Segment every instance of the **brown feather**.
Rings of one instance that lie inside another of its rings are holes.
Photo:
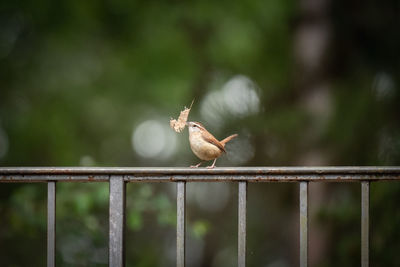
[[[223,146],[213,135],[203,128],[204,130],[202,136],[206,141],[218,147],[221,151],[226,152],[224,148],[224,144]]]
[[[228,142],[238,136],[238,134],[234,134],[230,136],[229,136],[219,142],[223,145],[224,146],[225,146],[227,142]]]

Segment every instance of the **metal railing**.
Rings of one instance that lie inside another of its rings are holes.
[[[177,184],[177,238],[176,257],[177,267],[185,267],[186,182],[238,182],[238,267],[246,267],[246,224],[247,202],[247,186],[249,182],[299,182],[300,214],[300,266],[307,266],[308,260],[308,188],[309,182],[360,182],[361,189],[361,267],[369,266],[369,187],[371,182],[379,181],[400,180],[400,167],[257,167],[235,168],[199,169],[179,168],[102,168],[98,167],[90,168],[78,167],[66,168],[44,167],[0,167],[0,182],[43,182],[48,184],[47,231],[47,266],[51,267],[55,266],[56,182],[109,182],[109,266],[116,267],[124,266],[125,262],[124,234],[125,230],[125,201],[126,183],[135,182],[173,182]]]

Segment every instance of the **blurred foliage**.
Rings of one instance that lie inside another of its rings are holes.
[[[286,0],[211,1],[37,1],[22,0],[0,2],[0,166],[187,166],[197,161],[189,149],[186,133],[178,135],[168,131],[168,118],[177,116],[183,107],[196,99],[189,119],[202,121],[211,132],[220,138],[236,131],[240,137],[228,146],[228,155],[217,162],[217,166],[330,165],[400,165],[400,89],[400,55],[399,6],[397,0],[377,1],[290,1]],[[57,266],[106,266],[108,261],[108,185],[104,183],[58,183],[57,188]],[[297,186],[284,184],[254,184],[249,187],[249,262],[253,266],[298,266]],[[174,266],[176,209],[174,185],[148,184],[129,184],[127,188],[127,266]],[[236,261],[236,184],[206,185],[194,184],[188,190],[188,257],[191,266],[233,266]],[[0,184],[0,237],[2,266],[44,266],[46,258],[46,186],[42,184]],[[360,211],[358,186],[330,186],[313,193],[322,195],[312,219],[312,226],[327,232],[317,240],[330,249],[310,258],[316,266],[353,266],[359,264]],[[371,265],[376,266],[398,266],[400,244],[397,232],[400,222],[398,203],[400,195],[398,183],[373,183],[371,187]],[[136,130],[150,120],[150,127],[139,138]],[[316,64],[312,63],[319,43],[326,44],[317,56]],[[149,152],[141,155],[134,137]],[[303,45],[302,37],[308,28],[313,29]],[[320,243],[310,243],[310,250],[317,249]]]
[[[371,189],[371,209],[370,213],[375,215],[374,216],[371,223],[372,224],[371,241],[372,239],[371,248],[371,261],[378,266],[396,266],[400,264],[400,258],[398,254],[399,242],[400,234],[397,230],[400,223],[400,211],[396,204],[400,202],[400,197],[399,193],[400,189],[400,182],[394,183],[373,183]]]

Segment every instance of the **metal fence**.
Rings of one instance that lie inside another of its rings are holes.
[[[370,183],[378,181],[400,180],[400,167],[257,167],[204,169],[174,168],[84,168],[77,167],[66,168],[42,167],[0,167],[0,182],[43,182],[48,184],[47,231],[47,267],[55,266],[56,188],[56,182],[108,182],[110,187],[109,194],[109,266],[116,267],[125,266],[125,247],[124,243],[125,221],[125,201],[126,183],[135,182],[172,182],[177,184],[177,223],[176,262],[178,267],[185,267],[185,246],[186,182],[238,182],[238,267],[246,267],[246,224],[247,202],[247,186],[249,182],[294,182],[299,183],[300,237],[300,266],[307,266],[308,260],[308,188],[309,182],[360,182],[361,189],[361,267],[369,266],[369,191]]]

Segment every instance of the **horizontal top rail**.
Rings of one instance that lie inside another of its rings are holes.
[[[68,181],[105,182],[109,181],[111,175],[119,175],[124,177],[124,181],[129,182],[172,182],[177,181],[200,182],[237,181],[260,182],[287,182],[310,181],[334,181],[339,182],[362,181],[400,180],[400,167],[396,166],[365,166],[361,167],[355,166],[350,167],[218,167],[214,169],[196,168],[198,169],[169,167],[165,168],[157,167],[75,167],[0,167],[0,182],[36,182],[59,181]]]

